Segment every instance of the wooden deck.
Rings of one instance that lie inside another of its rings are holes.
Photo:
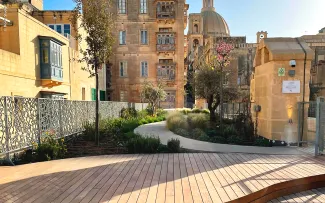
[[[269,201],[269,203],[285,203],[290,202],[299,203],[304,202],[313,203],[311,202],[320,203],[325,202],[325,188],[317,188],[319,189],[315,189],[301,192],[289,195],[282,197]]]
[[[321,158],[316,159],[309,156],[271,155],[237,154],[219,154],[205,153],[203,154],[174,154],[140,155],[122,155],[76,158],[11,167],[0,167],[0,202],[19,202],[23,203],[36,202],[40,203],[57,202],[80,202],[84,203],[93,202],[126,202],[130,203],[139,202],[157,203],[164,202],[186,203],[197,202],[224,202],[249,197],[248,199],[240,199],[236,202],[264,202],[256,199],[257,195],[263,197],[271,191],[280,190],[284,187],[291,187],[296,183],[287,181],[320,175],[310,181],[320,181],[325,173],[325,161]],[[278,183],[292,183],[281,187]],[[307,179],[303,179],[301,183],[306,183]],[[274,189],[265,189],[273,185]]]

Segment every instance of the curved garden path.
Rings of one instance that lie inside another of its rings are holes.
[[[295,148],[291,147],[265,147],[243,146],[223,144],[219,144],[204,142],[187,138],[177,135],[170,131],[166,127],[166,122],[154,123],[140,126],[134,130],[134,132],[143,136],[152,136],[159,137],[163,145],[167,145],[169,139],[175,138],[180,139],[181,147],[186,149],[199,151],[210,152],[233,153],[241,153],[262,154],[272,154],[293,155],[304,154],[304,152],[300,151]]]

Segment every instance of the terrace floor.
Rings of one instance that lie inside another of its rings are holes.
[[[116,155],[76,158],[24,165],[12,167],[0,167],[0,202],[20,202],[24,203],[33,202],[45,203],[52,202],[120,202],[140,202],[169,202],[184,203],[197,202],[225,202],[242,198],[236,202],[251,202],[259,198],[265,198],[270,192],[275,191],[282,195],[267,199],[268,201],[286,195],[286,192],[296,193],[295,189],[311,181],[317,182],[321,188],[320,180],[325,181],[325,161],[322,157],[317,159],[307,155],[272,155],[240,154],[196,153],[194,154],[167,154],[145,155]],[[296,183],[291,181],[316,175],[320,175],[316,178],[308,178]]]

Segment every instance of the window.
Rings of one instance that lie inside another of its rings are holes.
[[[194,26],[194,32],[197,33],[198,33],[198,25],[196,23]]]
[[[96,101],[96,90],[97,89],[93,88],[91,90],[91,97],[92,101]]]
[[[141,61],[141,66],[140,69],[141,67],[140,73],[141,71],[141,77],[148,77],[148,62],[147,61],[143,61],[142,63]]]
[[[140,13],[142,14],[146,14],[147,12],[147,0],[140,0]]]
[[[128,97],[127,92],[128,91],[120,91],[120,101],[123,102],[127,102],[128,100],[127,95]]]
[[[126,14],[126,0],[118,0],[118,13],[121,14]]]
[[[100,101],[106,101],[105,97],[106,99],[106,92],[102,90],[100,90]]]
[[[62,46],[61,42],[54,39],[50,37],[39,37],[40,43],[40,55],[41,75],[41,79],[51,79],[53,78],[57,80],[62,80],[63,78],[63,73],[62,50]]]
[[[127,75],[127,62],[120,62],[120,77],[127,77],[128,73]]]
[[[49,24],[48,26],[52,29],[65,36],[68,37],[71,35],[71,25],[69,24]]]
[[[125,45],[126,43],[126,31],[120,31],[119,34],[119,44],[121,45]]]
[[[46,64],[49,63],[49,55],[48,48],[42,48],[42,63]]]
[[[82,99],[84,102],[85,98],[85,88],[82,88]]]
[[[157,38],[157,41],[158,45],[163,44],[173,44],[175,43],[174,39],[174,35],[172,34],[159,34]]]
[[[148,44],[148,31],[146,30],[141,30],[141,44],[146,45]]]

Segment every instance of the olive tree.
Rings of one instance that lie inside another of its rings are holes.
[[[231,85],[224,85],[225,74],[233,74],[230,69],[227,69],[230,63],[231,57],[230,58],[231,50],[233,49],[231,45],[225,42],[221,42],[212,48],[208,46],[204,47],[202,54],[197,60],[195,67],[195,71],[193,76],[192,85],[194,88],[195,96],[200,99],[206,99],[210,113],[210,122],[216,122],[217,118],[215,112],[219,105],[220,107],[220,114],[222,114],[222,103],[232,101],[238,98],[239,93],[236,87]]]
[[[151,82],[146,81],[146,82],[142,85],[141,96],[143,102],[147,102],[149,106],[148,107],[153,115],[156,113],[159,102],[164,101],[166,98],[166,92],[164,91],[164,87],[162,83],[160,82],[159,81],[157,85],[155,85]]]
[[[112,32],[114,25],[114,19],[113,15],[111,11],[112,4],[111,0],[73,0],[76,4],[73,14],[71,18],[72,23],[76,31],[77,35],[76,37],[79,43],[85,41],[88,47],[84,48],[80,48],[81,57],[76,60],[81,63],[85,63],[87,65],[82,68],[90,73],[90,77],[95,77],[96,85],[96,116],[95,120],[96,130],[95,136],[99,144],[99,77],[98,75],[99,71],[103,66],[103,64],[108,63],[109,59],[112,54],[112,47],[114,40]],[[78,30],[85,30],[85,35],[78,31]]]

